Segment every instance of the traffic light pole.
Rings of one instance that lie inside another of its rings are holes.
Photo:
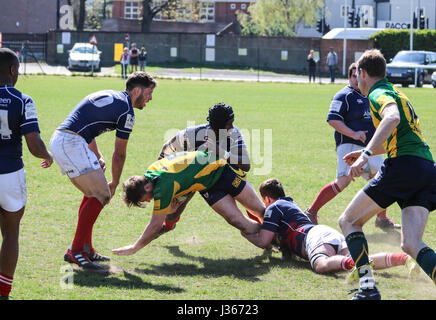
[[[410,1],[410,10],[411,14],[410,31],[410,51],[413,51],[413,24],[414,20],[413,3],[415,1]]]
[[[344,33],[343,52],[343,74],[345,77],[346,73],[346,59],[347,41],[347,21],[348,13],[347,6],[348,8],[347,1],[348,0],[344,0]]]

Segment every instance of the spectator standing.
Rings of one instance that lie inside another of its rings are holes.
[[[145,71],[147,59],[147,52],[144,47],[142,47],[138,57],[139,61],[139,65],[140,71]]]
[[[331,83],[334,83],[335,79],[335,75],[336,67],[338,63],[338,58],[337,54],[334,50],[333,47],[330,47],[330,51],[327,56],[326,61],[326,63],[328,66],[330,74]]]
[[[130,51],[130,59],[131,73],[138,71],[138,61],[139,51],[136,46],[136,43],[132,43],[132,47]]]
[[[127,47],[126,46],[123,50],[123,52],[120,59],[121,66],[121,70],[122,78],[125,79],[127,78],[127,70],[130,60],[130,55]]]
[[[307,57],[308,66],[309,74],[309,83],[310,83],[312,78],[313,78],[313,82],[315,82],[316,64],[316,62],[314,58],[314,50],[310,50],[309,54]]]

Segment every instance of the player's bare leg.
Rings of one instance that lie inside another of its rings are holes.
[[[360,289],[358,295],[364,295],[369,296],[375,299],[380,299],[380,295],[376,286],[375,285],[375,281],[369,259],[368,244],[362,229],[363,225],[372,217],[382,210],[362,189],[355,196],[339,219],[339,224],[345,237],[347,245],[356,267],[359,278]]]
[[[339,219],[339,226],[340,226],[345,237],[354,232],[362,232],[362,228],[365,223],[371,218],[379,212],[383,210],[383,208],[379,207],[364,191],[360,190],[353,199],[347,207],[344,212]]]
[[[2,278],[0,285],[1,290],[0,295],[6,297],[8,296],[12,286],[13,277],[15,272],[19,254],[19,232],[20,222],[24,212],[24,207],[16,212],[9,212],[0,208],[0,224],[2,236],[3,238],[0,253],[0,274]]]
[[[98,253],[92,246],[92,229],[104,205],[108,204],[111,198],[111,193],[106,179],[103,170],[100,168],[70,179],[73,184],[80,190],[81,190],[86,198],[82,203],[79,209],[79,216],[75,235],[70,249],[68,249],[64,256],[64,261],[75,263],[82,267],[97,270],[102,268],[92,261],[107,261],[111,259]]]
[[[260,228],[259,224],[248,218],[240,211],[234,199],[229,195],[225,196],[210,207],[219,214],[231,225],[235,227],[241,231],[245,233],[250,234],[258,232]]]
[[[109,187],[106,178],[102,169],[98,169],[93,171],[92,171],[70,179],[73,184],[87,197],[93,197],[97,199],[103,206],[109,203],[111,196]]]
[[[249,213],[254,215],[257,217],[258,221],[263,222],[264,213],[266,208],[263,203],[257,195],[251,184],[247,180],[246,184],[240,194],[234,198],[246,208]]]
[[[403,250],[413,258],[424,271],[433,281],[436,285],[436,255],[433,249],[427,246],[422,240],[425,228],[428,218],[429,212],[426,208],[419,206],[412,206],[402,209],[402,242],[401,246]]]

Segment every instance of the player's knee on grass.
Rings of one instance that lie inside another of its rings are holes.
[[[310,259],[310,263],[314,272],[321,274],[325,273],[330,272],[328,265],[328,260],[326,260],[330,257],[325,253],[321,252],[317,253],[315,253]]]

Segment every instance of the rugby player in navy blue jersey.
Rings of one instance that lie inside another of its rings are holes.
[[[348,173],[349,167],[343,157],[350,152],[363,149],[373,136],[375,129],[369,109],[369,103],[368,98],[360,93],[358,86],[356,72],[356,64],[352,63],[349,67],[348,72],[348,85],[339,91],[332,99],[327,117],[327,122],[335,129],[334,136],[336,145],[337,161],[337,178],[323,187],[311,205],[305,212],[313,222],[317,223],[319,210],[348,186],[352,180]],[[365,167],[363,177],[366,181],[373,177],[381,167],[384,160],[382,154],[369,157],[368,163]],[[375,226],[385,230],[399,229],[400,225],[394,223],[391,218],[387,217],[386,210],[383,210],[376,215]]]
[[[135,72],[127,78],[125,91],[104,90],[92,93],[79,102],[60,126],[55,130],[50,142],[50,147],[55,161],[61,169],[62,174],[66,174],[74,185],[85,195],[79,207],[78,222],[76,232],[71,246],[64,255],[64,260],[78,265],[86,269],[102,269],[95,261],[106,261],[110,259],[100,254],[92,247],[92,230],[95,222],[104,206],[108,204],[118,185],[126,157],[126,150],[129,137],[134,125],[134,108],[142,110],[152,98],[152,94],[157,82],[147,72]],[[108,183],[104,173],[105,167],[105,161],[97,145],[95,138],[104,132],[116,130],[115,148],[112,157],[112,180]]]
[[[0,223],[3,239],[0,254],[0,295],[3,299],[8,297],[12,287],[13,278],[18,260],[19,248],[19,231],[20,221],[24,213],[27,198],[26,183],[26,177],[22,155],[22,136],[24,136],[28,149],[33,156],[43,159],[40,166],[46,168],[50,167],[53,161],[51,154],[47,151],[46,147],[40,136],[36,109],[35,104],[31,97],[22,93],[14,88],[18,79],[19,61],[15,53],[8,48],[0,48]]]
[[[284,256],[290,256],[294,254],[310,262],[311,267],[317,273],[324,274],[354,269],[355,264],[349,253],[344,236],[339,232],[326,225],[314,225],[293,200],[292,198],[286,195],[282,185],[277,179],[268,179],[261,184],[259,190],[263,201],[266,207],[263,223],[259,232],[252,234],[241,233],[248,241],[261,248],[269,248],[274,238],[278,236]],[[419,268],[409,256],[403,253],[399,254],[383,252],[375,254],[370,257],[376,270],[403,265],[407,266],[411,276],[415,276]],[[358,280],[356,268],[350,274],[348,280]]]

